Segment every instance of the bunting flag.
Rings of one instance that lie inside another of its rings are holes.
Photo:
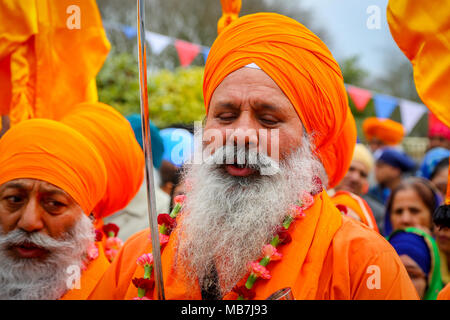
[[[374,104],[375,108],[375,111],[377,118],[389,118],[397,105],[398,105],[398,100],[395,98],[391,96],[379,94],[375,94],[373,97]]]
[[[357,110],[361,112],[363,111],[372,97],[372,93],[368,90],[348,85],[347,88],[348,93],[350,97],[354,103]]]
[[[158,55],[170,44],[171,44],[172,40],[170,37],[155,33],[146,31],[146,40],[149,42],[151,49],[154,54]]]
[[[186,41],[180,40],[175,40],[174,44],[177,51],[179,57],[180,63],[183,67],[188,67],[200,52],[200,46]]]
[[[133,38],[137,36],[137,29],[134,27],[129,26],[125,25],[122,25],[121,28],[123,32],[127,38]]]
[[[204,60],[205,64],[206,62],[207,58],[210,51],[210,48],[208,47],[202,47],[202,52]]]
[[[407,135],[414,128],[417,123],[427,110],[425,106],[421,104],[411,101],[403,99],[401,99],[399,103],[400,110],[402,122]]]

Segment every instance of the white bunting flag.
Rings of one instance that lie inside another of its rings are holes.
[[[173,41],[170,37],[155,33],[146,31],[146,39],[149,43],[152,51],[154,54],[158,55]]]
[[[404,127],[407,135],[412,130],[423,115],[428,109],[422,104],[407,100],[401,99],[399,103],[400,110],[402,123]]]

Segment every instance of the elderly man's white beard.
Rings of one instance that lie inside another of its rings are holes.
[[[244,177],[235,177],[225,172],[224,166],[203,164],[190,166],[185,173],[185,178],[192,187],[188,193],[180,229],[180,242],[178,246],[178,256],[187,269],[186,273],[192,282],[199,281],[201,286],[206,285],[211,277],[211,263],[214,262],[220,278],[219,284],[222,295],[227,293],[247,272],[248,263],[261,257],[263,245],[269,243],[288,211],[289,206],[295,203],[302,191],[313,192],[318,189],[316,175],[326,185],[326,173],[320,161],[313,156],[308,139],[304,137],[302,146],[280,163],[278,173],[271,175],[260,175]],[[260,160],[258,164],[264,163],[265,170],[270,161],[266,155],[259,154]],[[217,150],[213,156],[220,156],[228,151]]]
[[[19,229],[14,230],[6,234],[0,234],[0,299],[29,300],[52,300],[61,298],[68,289],[69,281],[71,274],[67,271],[69,267],[76,268],[81,271],[82,265],[86,260],[88,247],[96,239],[92,221],[83,214],[78,222],[60,239],[55,239],[37,232],[31,234]],[[22,258],[12,257],[8,250],[10,246],[23,243],[26,241],[51,251],[45,258]]]

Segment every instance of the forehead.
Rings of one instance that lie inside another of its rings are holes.
[[[69,196],[64,190],[48,182],[36,179],[26,178],[22,178],[20,179],[16,179],[6,182],[0,186],[1,190],[9,189],[11,188],[24,190],[29,191],[34,190],[32,189],[38,190],[41,192],[50,192],[57,193]]]
[[[369,172],[369,170],[366,165],[362,162],[358,160],[353,160],[351,163],[351,167],[354,169],[358,170],[362,172],[367,173]]]
[[[272,78],[263,71],[258,69],[243,67],[227,75],[222,82],[218,85],[213,94],[211,100],[211,107],[215,104],[235,102],[239,103],[241,100],[246,99],[256,102],[271,104],[280,109],[286,108],[295,113],[295,109],[288,98]]]

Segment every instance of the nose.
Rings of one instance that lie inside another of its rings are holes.
[[[408,227],[413,226],[413,221],[412,216],[409,212],[405,211],[405,213],[404,211],[400,217],[400,222],[402,227]]]
[[[231,130],[227,134],[227,144],[231,144],[238,147],[255,148],[258,146],[258,127],[256,121],[250,112],[242,112],[237,120],[233,124],[229,129]]]
[[[24,207],[22,210],[22,213],[17,225],[17,227],[25,231],[30,232],[38,231],[44,228],[44,224],[42,218],[41,211],[38,203],[35,199],[31,199]]]

